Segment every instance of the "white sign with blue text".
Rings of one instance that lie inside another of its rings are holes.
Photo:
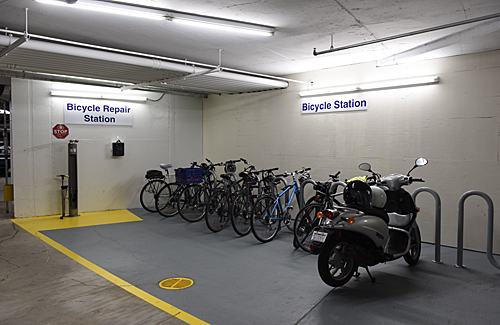
[[[76,102],[65,102],[64,107],[64,120],[66,124],[104,125],[124,125],[133,126],[133,109],[127,102],[127,104],[108,103],[88,101],[80,101]]]
[[[332,97],[322,97],[320,98],[313,98],[303,99],[301,110],[302,114],[313,113],[340,112],[362,110],[367,110],[367,99],[359,99]]]

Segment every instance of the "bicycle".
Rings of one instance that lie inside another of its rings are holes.
[[[293,210],[292,201],[296,194],[299,208],[303,207],[304,203],[300,199],[300,189],[299,184],[310,178],[308,171],[312,168],[303,168],[302,170],[296,171],[290,174],[286,173],[277,176],[292,176],[293,180],[293,183],[285,187],[281,193],[275,198],[268,196],[261,197],[254,205],[251,221],[251,229],[255,237],[260,241],[264,243],[268,242],[275,238],[275,237],[281,228],[281,221],[293,232],[293,222],[290,210]],[[286,194],[290,191],[289,198],[283,207],[281,199]],[[299,179],[296,181],[296,175],[299,175]]]
[[[278,170],[278,168],[272,168],[259,171],[242,171],[239,175],[243,180],[243,189],[236,195],[232,205],[230,217],[231,217],[231,223],[236,233],[241,236],[245,236],[250,233],[251,229],[250,218],[251,220],[253,206],[257,199],[264,195],[273,195],[273,186],[270,180],[274,178],[273,171]],[[257,195],[253,195],[253,190],[258,189]],[[258,175],[261,172],[263,176],[261,181]]]
[[[185,187],[188,185],[178,181],[177,176],[180,171],[184,170],[183,168],[175,169],[176,173],[176,182],[165,183],[156,196],[155,202],[155,206],[158,213],[164,217],[170,217],[174,216],[179,212],[178,207],[178,199],[182,192]],[[190,169],[194,169],[197,164],[196,162],[192,162]],[[201,178],[201,175],[198,176]]]
[[[239,160],[230,160],[225,163],[225,168],[226,173],[220,175],[223,181],[223,185],[212,192],[206,206],[205,218],[207,226],[212,232],[218,232],[222,230],[230,219],[231,210],[233,198],[240,189],[240,185],[243,181],[243,179],[238,179],[234,173],[236,169],[235,163],[241,161],[245,162],[247,166],[244,171],[249,171],[255,168],[244,159],[240,158]]]
[[[172,164],[163,164],[158,165],[165,171],[166,175],[160,170],[147,170],[145,177],[147,179],[147,183],[142,187],[140,194],[140,202],[142,206],[146,211],[151,212],[157,212],[156,204],[155,204],[157,196],[159,192],[167,183],[165,180],[167,177],[170,183],[170,177],[168,169],[172,167]]]
[[[215,166],[222,166],[222,163],[214,164],[207,158],[209,164],[203,163],[199,166],[202,171],[202,183],[192,183],[183,188],[177,199],[177,205],[180,216],[188,222],[196,222],[202,219],[205,215],[205,207],[208,201],[208,199],[212,191],[218,186],[217,177],[215,170]]]
[[[326,209],[332,208],[341,204],[336,198],[337,196],[342,195],[342,192],[336,193],[339,184],[345,186],[345,184],[339,181],[339,171],[336,175],[331,175],[329,180],[322,182],[314,182],[313,188],[317,192],[302,209],[298,213],[294,223],[294,247],[299,247],[305,251],[310,252],[311,239],[313,231],[320,223],[321,219],[317,217],[317,213]]]

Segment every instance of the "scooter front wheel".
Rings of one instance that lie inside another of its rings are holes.
[[[341,237],[339,238],[333,238],[329,240],[321,251],[318,258],[318,271],[323,282],[332,287],[338,287],[347,283],[351,278],[356,268],[356,264],[353,259],[347,255],[348,249],[352,249],[353,241],[350,237]]]
[[[421,251],[421,240],[420,231],[418,225],[414,224],[416,225],[410,230],[410,248],[408,252],[408,253],[403,256],[405,261],[410,265],[414,265],[418,263]]]

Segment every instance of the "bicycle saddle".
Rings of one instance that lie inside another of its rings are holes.
[[[172,167],[174,165],[170,164],[161,163],[160,166],[162,169],[167,170],[167,169]]]

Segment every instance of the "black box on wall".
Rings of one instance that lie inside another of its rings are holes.
[[[112,143],[112,146],[113,156],[124,156],[124,143],[119,140],[115,141],[117,142]]]

